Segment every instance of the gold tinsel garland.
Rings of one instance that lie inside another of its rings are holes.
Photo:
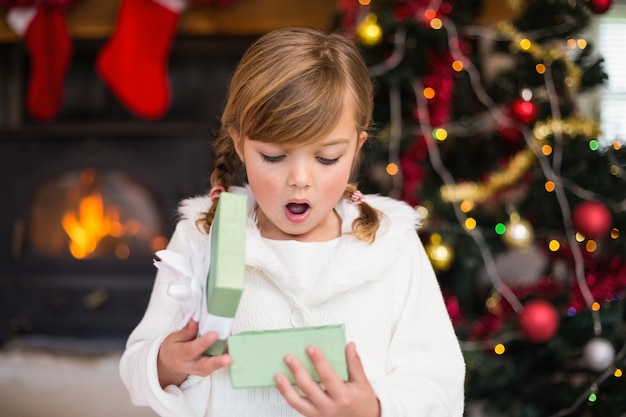
[[[476,203],[484,202],[497,192],[512,185],[520,179],[537,160],[534,151],[528,146],[513,156],[504,169],[491,173],[484,182],[469,181],[451,185],[443,185],[440,189],[440,195],[443,201],[451,203],[465,201]],[[555,134],[562,134],[569,137],[584,136],[589,140],[597,138],[600,132],[598,123],[579,116],[575,116],[560,120],[549,119],[545,121],[538,121],[533,128],[533,141],[532,146],[541,147],[547,138]]]
[[[565,78],[565,83],[568,88],[568,92],[573,94],[577,91],[580,85],[583,72],[582,68],[574,62],[563,52],[556,48],[546,48],[539,43],[531,42],[508,21],[501,21],[496,26],[498,31],[508,37],[511,42],[511,47],[517,52],[522,52],[529,53],[538,61],[549,67],[554,61],[559,60],[563,62],[566,68],[567,74]],[[526,44],[526,47],[521,46]],[[526,43],[523,41],[529,41]]]

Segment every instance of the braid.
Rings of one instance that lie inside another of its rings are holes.
[[[365,201],[363,201],[358,204],[360,216],[355,219],[352,224],[352,231],[355,237],[369,243],[373,243],[380,224],[380,216],[379,212]],[[358,190],[354,184],[347,184],[344,194],[344,198],[350,199],[353,193]]]
[[[227,191],[230,186],[234,184],[238,169],[240,165],[240,161],[236,153],[233,141],[229,135],[225,134],[221,134],[215,141],[213,146],[215,159],[214,163],[214,167],[210,177],[210,182],[212,187],[221,186]],[[198,220],[198,224],[202,226],[204,230],[208,233],[215,215],[218,200],[215,200],[208,211],[204,216]]]

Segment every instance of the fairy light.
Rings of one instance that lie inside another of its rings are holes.
[[[532,47],[532,43],[529,39],[525,38],[521,40],[520,39],[519,45],[522,50],[527,51]]]
[[[575,240],[580,243],[581,242],[585,241],[585,239],[586,239],[584,235],[578,232],[576,233],[575,234]]]
[[[614,141],[613,142],[613,149],[617,151],[621,149],[622,145],[620,141],[616,140]]]
[[[601,307],[600,303],[596,302],[593,302],[591,306],[591,310],[594,311],[599,311]]]
[[[545,190],[550,193],[555,191],[556,186],[554,182],[552,181],[546,181],[544,185]]]
[[[560,249],[560,242],[557,240],[553,239],[548,244],[549,251],[556,252]]]
[[[579,49],[585,49],[587,46],[587,41],[584,39],[579,39],[576,43]]]
[[[594,139],[593,139],[589,141],[589,147],[592,151],[596,151],[600,148],[599,141]]]
[[[542,154],[546,156],[547,156],[551,155],[553,150],[551,145],[547,144],[546,144],[541,147]]]
[[[423,96],[427,99],[433,99],[435,96],[435,91],[434,89],[430,87],[427,87],[423,89]]]
[[[586,252],[592,253],[596,251],[598,246],[597,247],[597,242],[594,240],[589,240],[586,242],[585,249],[588,251]]]
[[[463,71],[464,67],[463,62],[459,60],[454,60],[452,64],[452,67],[454,71],[459,72]]]
[[[616,378],[619,378],[623,376],[623,372],[620,368],[616,368],[613,374]]]
[[[445,129],[441,128],[437,128],[433,130],[433,138],[437,139],[439,141],[443,141],[448,138],[448,133]]]
[[[535,69],[538,74],[544,74],[546,70],[546,66],[542,63],[538,63],[537,65],[536,63]]]
[[[507,229],[505,224],[500,222],[499,224],[498,222],[494,228],[495,232],[499,235],[503,235],[506,231],[506,229]]]
[[[620,236],[620,232],[619,229],[615,228],[612,228],[610,232],[610,237],[615,240],[616,238],[617,240]]]
[[[369,0],[358,0],[359,4],[363,6],[367,6],[370,5],[371,1]]]
[[[466,229],[471,230],[475,229],[477,224],[476,220],[474,218],[470,217],[468,217],[464,222]]]
[[[431,8],[428,9],[424,11],[424,17],[426,21],[430,21],[435,18],[436,18],[437,14],[437,11]]]
[[[500,355],[504,354],[505,350],[506,350],[504,345],[500,343],[497,343],[494,348],[494,352],[499,355]]]
[[[474,207],[474,206],[473,202],[466,200],[465,200],[461,202],[460,206],[459,206],[462,212],[467,213],[471,211]]]
[[[575,49],[577,47],[577,43],[575,39],[569,38],[571,39],[567,39],[566,43],[570,49]]]
[[[399,170],[399,168],[397,164],[393,163],[388,163],[386,167],[386,171],[389,175],[394,176],[398,174]]]
[[[432,29],[438,30],[442,28],[443,24],[440,18],[434,18],[430,21],[430,25]]]
[[[514,311],[519,314],[523,310],[523,306],[515,294],[503,281],[497,269],[493,255],[483,234],[477,229],[467,227],[467,218],[460,208],[455,206],[454,212],[458,222],[466,225],[466,230],[479,248],[487,275],[493,286],[507,301]],[[434,169],[443,181],[445,185],[451,187],[457,184],[455,179],[442,162],[438,147],[433,139],[429,139],[427,132],[431,129],[427,103],[417,92],[423,90],[420,79],[414,79],[413,88],[418,107],[424,111],[418,112],[419,122],[418,126],[426,140],[429,157]],[[480,78],[480,74],[470,61],[463,61],[468,63],[464,71],[469,75],[470,83],[479,101],[487,108],[494,119],[506,124],[506,118],[498,108],[492,98],[485,90]],[[456,26],[447,18],[442,20],[448,35],[448,43],[450,54],[454,60],[464,60],[465,56],[460,50],[456,40],[458,36]]]

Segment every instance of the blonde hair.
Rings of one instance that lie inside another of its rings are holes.
[[[288,28],[273,31],[261,37],[246,51],[235,70],[230,84],[227,101],[221,119],[220,131],[213,145],[215,162],[210,180],[213,187],[220,186],[227,190],[239,178],[243,167],[237,155],[229,131],[234,129],[240,137],[257,141],[281,144],[309,144],[328,134],[337,124],[347,97],[353,101],[357,132],[367,131],[372,124],[373,98],[373,88],[367,68],[358,49],[350,40],[337,33],[326,33],[318,30],[299,28]],[[353,234],[359,238],[372,243],[379,225],[378,213],[368,204],[359,204],[360,216],[353,224]],[[216,203],[200,221],[208,233],[215,213]],[[349,198],[356,187],[350,184],[346,187],[345,197]]]

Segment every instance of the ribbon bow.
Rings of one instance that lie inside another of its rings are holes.
[[[168,295],[181,302],[181,312],[186,323],[191,318],[198,322],[200,318],[203,289],[199,280],[195,279],[195,274],[191,263],[181,255],[168,249],[155,252],[158,259],[154,259],[154,265],[160,270],[172,274],[175,278],[170,284],[167,291]]]

